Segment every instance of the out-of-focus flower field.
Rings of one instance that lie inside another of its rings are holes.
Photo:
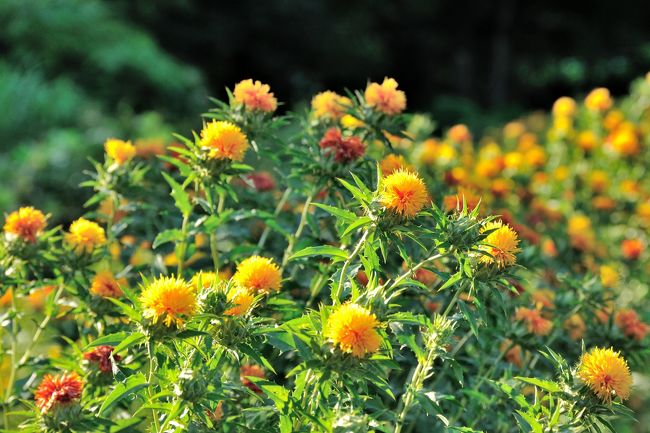
[[[477,137],[462,123],[440,132],[430,115],[407,113],[407,97],[392,77],[353,91],[325,91],[314,96],[309,110],[277,115],[278,97],[267,84],[245,79],[228,91],[228,101],[214,100],[200,130],[174,135],[154,132],[150,138],[106,137],[104,159],[89,164],[81,188],[91,194],[82,217],[63,227],[51,225],[51,216],[27,206],[5,213],[0,247],[2,343],[0,383],[3,431],[182,432],[648,432],[650,394],[648,358],[650,260],[648,232],[650,225],[650,75],[633,82],[628,96],[614,100],[606,88],[597,88],[583,98],[560,97],[546,113],[531,113]]]

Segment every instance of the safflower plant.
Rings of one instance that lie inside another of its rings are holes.
[[[648,292],[650,205],[650,181],[643,175],[650,165],[645,149],[650,143],[650,79],[638,81],[627,98],[617,104],[605,88],[595,89],[581,104],[569,97],[559,98],[548,116],[520,118],[475,140],[467,125],[457,125],[439,135],[430,117],[406,113],[406,96],[392,77],[357,91],[325,91],[315,95],[307,112],[276,115],[279,103],[269,85],[251,79],[240,82],[202,118],[201,130],[169,138],[167,146],[152,153],[143,140],[107,139],[105,161],[95,161],[83,186],[93,190],[86,214],[66,227],[48,227],[49,216],[31,206],[6,213],[0,250],[2,285],[2,419],[4,431],[293,432],[615,432],[620,423],[633,423],[649,400],[636,386],[637,378],[647,377]]]

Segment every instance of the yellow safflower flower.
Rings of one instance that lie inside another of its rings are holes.
[[[136,149],[130,141],[125,141],[113,138],[111,138],[105,141],[104,148],[107,156],[117,164],[122,165],[126,163],[135,157],[136,153]]]
[[[376,352],[380,348],[381,338],[377,331],[380,324],[375,315],[365,308],[353,303],[350,303],[339,306],[328,318],[324,331],[324,336],[336,346],[344,353],[349,353],[358,358],[364,357],[367,354]]]
[[[340,95],[332,91],[325,91],[320,93],[319,93],[312,98],[311,105],[313,113],[315,117],[321,119],[338,120],[345,114],[348,108],[352,106],[352,101],[348,98]]]
[[[495,264],[500,268],[515,264],[516,260],[516,253],[520,251],[518,245],[520,241],[516,232],[508,225],[499,220],[488,222],[481,230],[482,233],[489,232],[479,249],[489,254],[490,256],[482,254],[479,261],[485,264]]]
[[[7,216],[3,229],[5,233],[11,237],[16,237],[32,243],[36,242],[38,235],[42,233],[47,224],[46,217],[41,211],[32,207],[22,207],[16,211],[12,212]]]
[[[258,256],[252,256],[242,261],[238,266],[233,278],[235,285],[247,290],[252,293],[269,293],[273,291],[279,291],[281,287],[281,272],[278,266],[269,258]]]
[[[578,365],[576,375],[586,385],[605,403],[610,403],[614,397],[619,397],[622,401],[629,397],[632,379],[627,363],[620,353],[615,351],[611,348],[607,349],[601,348],[593,348],[588,352],[583,354]]]
[[[238,126],[228,121],[217,121],[213,121],[205,125],[200,134],[201,138],[200,145],[208,151],[208,157],[212,159],[229,159],[233,161],[242,161],[245,153],[249,146],[248,139]]]
[[[407,218],[414,217],[430,200],[426,187],[422,179],[415,173],[405,170],[399,170],[382,179],[380,187],[380,200],[383,206],[394,213],[398,214]]]
[[[181,327],[185,320],[192,317],[198,309],[196,290],[188,283],[180,277],[170,277],[158,277],[145,287],[139,299],[143,310],[143,316],[156,324],[160,322],[168,327],[174,326]]]
[[[82,217],[74,221],[69,228],[69,232],[65,234],[65,240],[68,245],[72,246],[76,253],[91,253],[95,248],[105,244],[106,240],[105,232],[103,228],[99,226],[96,222],[90,221]]]

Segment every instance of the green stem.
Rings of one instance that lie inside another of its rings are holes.
[[[340,304],[340,299],[345,281],[346,277],[347,270],[351,263],[356,257],[359,253],[361,249],[364,245],[370,233],[370,229],[366,229],[352,252],[345,261],[343,266],[341,272],[340,278],[338,284],[334,293],[332,293],[332,299],[334,304]]]
[[[276,217],[278,216],[284,207],[292,191],[292,188],[287,188],[284,192],[279,202],[275,209],[273,216]],[[271,231],[271,227],[267,225],[264,230],[258,242],[257,247],[257,253],[261,252],[266,242]]]
[[[11,336],[10,334],[11,342],[11,359],[10,357],[11,365],[10,374],[5,393],[3,411],[4,429],[9,430],[9,420],[7,411],[9,403],[9,399],[11,398],[15,381],[15,377],[17,368],[16,362],[17,340],[17,323],[16,318],[17,310],[15,304],[15,291],[12,291],[11,296]]]
[[[190,215],[186,213],[183,217],[181,229],[181,233],[182,239],[178,246],[177,261],[178,259],[177,270],[176,274],[179,278],[182,274],[184,265],[185,257],[187,246],[187,239],[189,219]]]
[[[295,233],[289,238],[289,242],[284,254],[281,266],[281,270],[284,269],[293,251],[295,244],[300,237],[304,229],[306,223],[308,211],[314,196],[314,192],[311,192],[307,197],[302,210],[300,221]]]
[[[154,366],[154,345],[151,340],[147,340],[147,349],[149,360],[149,368],[147,380],[148,384],[148,395],[151,404],[154,393],[153,388]],[[160,432],[160,426],[158,418],[157,411],[152,407],[152,415],[154,426],[154,432]]]
[[[215,272],[218,273],[220,268],[219,254],[218,247],[218,228],[214,228],[216,229],[209,235],[211,255]],[[219,194],[219,199],[216,211],[217,215],[222,214],[225,202],[225,196],[224,192]]]

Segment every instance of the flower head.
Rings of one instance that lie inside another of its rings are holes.
[[[575,100],[569,97],[561,97],[557,99],[553,105],[552,110],[553,115],[557,117],[572,117],[576,114],[577,106]]]
[[[322,149],[326,152],[334,155],[335,162],[342,163],[350,162],[360,158],[365,153],[365,146],[359,137],[353,136],[344,137],[339,128],[330,128],[325,133],[319,144]]]
[[[472,140],[472,136],[467,126],[463,124],[458,124],[451,127],[447,133],[449,138],[454,142],[459,143],[468,142]]]
[[[113,370],[113,360],[118,363],[122,358],[118,354],[113,354],[114,346],[102,345],[96,347],[89,351],[84,353],[83,357],[87,360],[98,365],[100,371],[104,373],[111,373]]]
[[[262,390],[254,383],[247,377],[265,378],[265,373],[263,369],[258,365],[254,364],[246,364],[240,367],[240,380],[242,384],[254,392],[258,393],[262,393]]]
[[[258,256],[252,256],[242,261],[238,266],[233,278],[234,284],[253,293],[269,293],[273,291],[279,291],[281,286],[281,272],[278,266],[269,258]]]
[[[173,277],[159,277],[145,287],[140,297],[140,301],[143,309],[143,316],[150,319],[154,324],[160,322],[169,327],[174,325],[178,327],[184,323],[185,319],[192,316],[197,311],[197,298],[195,289],[188,283],[181,278]]]
[[[77,253],[90,253],[97,247],[106,243],[106,239],[104,229],[97,224],[96,222],[90,221],[82,217],[74,221],[69,228],[69,232],[65,234],[65,241],[74,248]]]
[[[114,161],[119,165],[123,165],[132,159],[136,155],[137,151],[135,146],[129,141],[125,141],[113,138],[107,139],[104,145],[105,151],[108,157]]]
[[[246,315],[250,310],[252,306],[254,300],[254,296],[247,290],[243,288],[237,287],[232,287],[227,294],[227,299],[233,306],[224,312],[225,315],[234,316],[239,316]]]
[[[621,250],[624,258],[628,260],[638,260],[644,250],[644,246],[641,240],[637,239],[624,239],[621,244]]]
[[[380,324],[375,315],[368,310],[354,303],[349,303],[340,306],[328,317],[324,332],[324,336],[346,353],[351,353],[356,357],[360,358],[369,353],[376,352],[379,348],[381,340],[377,330]]]
[[[404,170],[399,170],[382,179],[380,187],[380,200],[383,206],[392,212],[407,218],[414,217],[427,203],[430,199],[425,185],[422,179],[415,173]]]
[[[45,375],[42,381],[35,392],[35,398],[36,406],[40,409],[43,414],[47,413],[51,409],[61,405],[65,405],[74,402],[80,398],[83,390],[83,382],[76,372],[70,373],[52,376],[53,375]]]
[[[121,297],[123,293],[120,287],[122,285],[126,285],[125,279],[117,280],[110,271],[100,271],[93,278],[90,289],[90,292],[94,295],[102,297],[108,297],[117,298]]]
[[[578,340],[582,338],[586,330],[586,325],[583,318],[580,314],[575,313],[566,319],[563,325],[565,329],[569,332],[569,337],[573,340]]]
[[[621,328],[626,336],[636,339],[638,341],[642,341],[650,331],[650,327],[646,323],[642,322],[637,313],[631,309],[625,309],[618,311],[615,317],[615,324],[620,328]]]
[[[270,86],[257,80],[247,79],[236,84],[233,93],[234,99],[238,104],[242,104],[247,110],[251,111],[274,112],[277,107],[277,101],[272,92],[270,92]]]
[[[352,105],[352,101],[348,98],[340,95],[332,91],[324,91],[314,96],[311,102],[313,113],[316,118],[323,119],[337,120],[345,114],[348,108]]]
[[[585,105],[589,110],[599,112],[603,112],[608,110],[612,106],[613,102],[608,89],[600,87],[593,90],[589,93],[585,99]]]
[[[615,351],[611,348],[607,349],[601,348],[594,348],[582,355],[577,370],[577,376],[584,383],[602,400],[607,403],[617,396],[624,400],[629,397],[632,379],[627,363],[620,353]]]
[[[234,161],[242,161],[245,153],[249,146],[248,139],[238,126],[228,121],[217,121],[213,121],[205,125],[200,134],[201,138],[200,145],[208,151],[208,157],[212,159],[228,159]]]
[[[35,243],[37,237],[44,229],[46,225],[46,217],[41,211],[31,207],[21,207],[20,209],[9,214],[6,219],[3,229],[6,234],[20,238],[28,242]]]
[[[365,91],[365,98],[367,105],[386,115],[393,115],[401,113],[406,107],[406,97],[404,92],[400,90],[397,90],[398,85],[397,81],[391,78],[385,78],[382,84],[373,82],[368,85]]]
[[[411,168],[404,157],[405,156],[394,154],[389,154],[384,157],[380,163],[380,166],[383,176],[388,176],[395,172],[399,170],[406,170]]]
[[[479,261],[486,264],[495,264],[501,268],[512,265],[516,262],[516,253],[521,250],[518,248],[519,240],[517,233],[508,225],[499,220],[489,222],[480,230],[483,232],[489,232],[480,248],[481,250],[490,254],[490,256],[482,255]]]
[[[522,321],[526,324],[528,331],[536,335],[543,336],[548,335],[551,331],[554,323],[543,317],[538,309],[530,309],[523,307],[519,307],[516,312],[515,319],[518,321]]]

